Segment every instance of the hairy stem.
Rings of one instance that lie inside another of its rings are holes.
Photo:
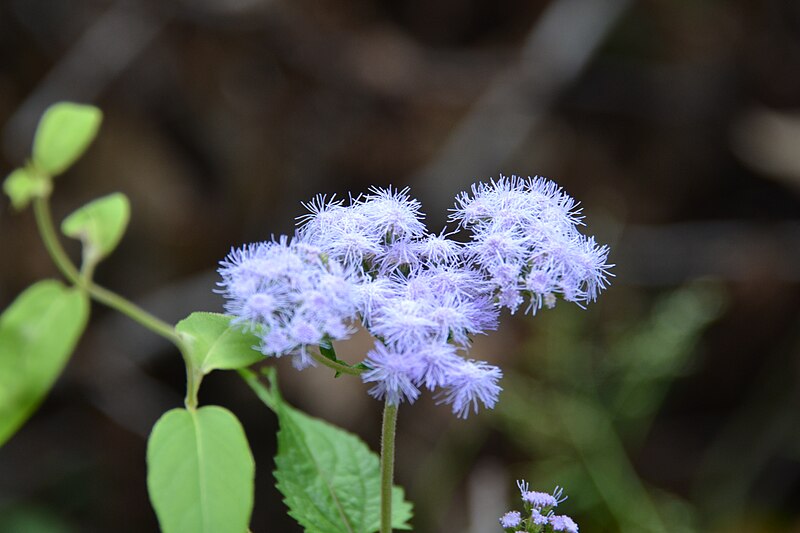
[[[381,472],[381,518],[380,533],[391,533],[392,529],[392,497],[395,445],[396,426],[398,405],[391,404],[387,398],[384,409],[381,444],[381,456],[380,460]]]

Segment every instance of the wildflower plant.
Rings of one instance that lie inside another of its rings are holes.
[[[500,526],[509,533],[550,533],[557,532],[578,533],[579,529],[577,524],[569,516],[555,514],[555,509],[568,498],[563,495],[563,489],[557,486],[552,493],[533,491],[529,490],[529,484],[522,480],[517,483],[523,505],[523,512],[514,510],[506,513],[499,518]]]
[[[254,464],[244,431],[234,414],[219,406],[198,406],[198,392],[204,376],[214,370],[235,370],[277,416],[280,426],[275,476],[290,513],[307,532],[370,532],[410,528],[411,506],[392,482],[397,409],[428,391],[460,419],[496,405],[501,392],[501,368],[469,357],[472,338],[497,329],[501,310],[533,314],[554,306],[559,298],[582,306],[596,299],[609,277],[608,249],[579,231],[584,221],[577,203],[555,183],[544,178],[500,177],[459,194],[449,216],[454,229],[432,233],[426,227],[420,202],[407,189],[373,187],[365,194],[342,199],[319,195],[305,204],[294,234],[236,247],[220,262],[217,292],[224,298],[226,314],[195,312],[173,327],[93,281],[94,268],[120,243],[130,216],[126,197],[118,192],[82,207],[62,223],[62,233],[83,242],[82,266],[78,269],[61,246],[48,205],[54,181],[88,148],[103,117],[97,108],[65,103],[52,106],[42,118],[34,142],[32,159],[5,180],[4,189],[18,210],[32,204],[45,246],[69,284],[53,280],[39,282],[27,290],[0,316],[0,443],[11,437],[53,385],[87,323],[90,299],[105,304],[171,341],[183,355],[187,378],[185,405],[165,413],[153,428],[148,444],[148,491],[163,532],[246,532],[253,503]],[[274,369],[262,367],[260,374],[247,368],[268,358],[289,356],[295,369],[324,364],[338,375],[352,375],[370,386],[367,394],[385,403],[380,458],[356,437],[292,408],[281,398]],[[520,482],[524,513],[510,511],[499,522],[508,531],[578,531],[570,518],[552,513],[561,500],[561,492],[534,493]],[[332,343],[350,337],[360,327],[371,334],[375,344],[354,364],[339,358]]]

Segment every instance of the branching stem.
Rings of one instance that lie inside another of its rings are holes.
[[[47,197],[39,197],[34,200],[34,210],[38,228],[48,252],[58,268],[71,283],[85,291],[95,300],[122,313],[151,331],[164,337],[181,348],[181,340],[172,326],[139,307],[123,297],[94,283],[88,276],[82,276],[69,258],[58,238],[53,223]]]
[[[142,326],[172,342],[181,352],[187,367],[187,391],[185,402],[187,409],[194,409],[197,405],[197,393],[202,375],[198,376],[191,363],[186,346],[174,327],[121,296],[94,283],[91,278],[93,266],[83,272],[79,272],[62,246],[54,226],[47,196],[40,196],[33,200],[33,206],[38,229],[50,256],[63,275],[74,285],[86,293],[93,299],[125,315]]]

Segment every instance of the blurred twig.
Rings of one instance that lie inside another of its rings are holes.
[[[619,242],[614,247],[613,260],[620,266],[614,271],[618,278],[626,283],[649,286],[672,286],[702,277],[711,277],[732,281],[755,281],[767,279],[776,282],[797,283],[800,279],[800,221],[786,220],[772,223],[757,224],[739,221],[712,221],[662,225],[630,225],[625,227]]]
[[[472,178],[496,175],[501,166],[536,128],[557,94],[581,72],[594,52],[631,2],[631,0],[556,0],[550,4],[531,31],[521,49],[518,63],[499,74],[452,133],[436,157],[417,173],[415,180],[418,188],[432,200],[425,203],[433,213],[447,208],[437,190],[457,191],[470,183]]]
[[[797,384],[796,367],[797,356],[800,352],[800,337],[795,337],[783,357],[771,357],[768,364],[753,378],[754,384],[742,407],[716,435],[715,440],[707,450],[699,469],[694,489],[694,500],[700,503],[706,517],[731,523],[743,518],[761,503],[772,501],[772,505],[777,506],[790,495],[797,478],[790,474],[780,476],[767,486],[759,485],[758,479],[782,458],[788,463],[796,462],[795,448],[800,440],[800,428],[797,423],[797,406],[800,399],[800,389]],[[752,502],[755,494],[761,498],[761,502]]]
[[[120,0],[106,10],[64,55],[18,108],[3,129],[3,150],[10,161],[21,161],[29,151],[29,145],[38,119],[46,107],[56,101],[67,100],[91,102],[122,72],[126,69],[147,46],[159,35],[170,19],[168,14],[155,15],[147,11],[138,3]]]

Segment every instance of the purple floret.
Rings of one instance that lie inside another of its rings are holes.
[[[511,511],[504,514],[499,520],[502,527],[505,528],[518,527],[521,523],[521,516],[520,512],[516,511]]]

